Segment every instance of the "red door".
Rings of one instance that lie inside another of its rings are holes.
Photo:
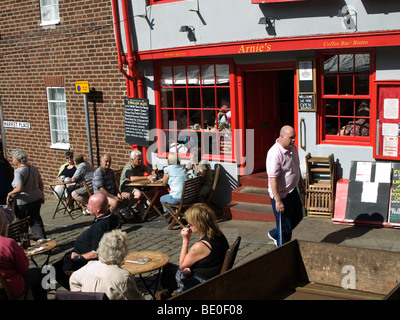
[[[280,126],[279,109],[279,90],[278,71],[253,71],[244,73],[244,106],[246,126],[247,129],[254,129],[254,172],[265,170],[265,166],[266,156],[269,149],[275,142],[279,135]]]

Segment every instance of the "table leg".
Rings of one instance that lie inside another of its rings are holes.
[[[145,213],[143,216],[142,221],[144,221],[151,208],[153,207],[155,211],[159,214],[159,216],[163,218],[168,225],[168,221],[159,209],[155,206],[154,205],[155,200],[156,200],[160,190],[158,187],[157,189],[153,195],[154,196],[150,199],[145,192],[144,195],[146,198],[150,203],[150,204],[145,212]]]
[[[147,291],[152,297],[153,300],[156,300],[156,296],[157,288],[159,280],[161,273],[161,267],[158,271],[156,278],[153,282],[155,283],[154,290],[153,292],[150,287],[151,285],[149,286],[144,279],[140,273],[139,276],[145,287]]]

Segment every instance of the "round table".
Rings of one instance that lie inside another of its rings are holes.
[[[31,240],[28,249],[24,249],[25,253],[28,258],[30,257],[33,263],[37,266],[38,266],[36,262],[33,258],[35,256],[41,254],[48,253],[48,257],[43,265],[49,264],[48,263],[51,251],[52,250],[56,247],[57,243],[56,241],[52,240],[45,240],[39,241],[41,240],[35,241]],[[38,249],[42,247],[44,249],[38,250]]]
[[[154,300],[161,271],[161,268],[165,266],[169,261],[169,256],[164,253],[156,251],[136,251],[134,252],[130,252],[127,254],[121,267],[122,268],[130,272],[131,274],[138,275],[142,281],[147,291],[148,291]],[[155,281],[154,290],[151,290],[150,285],[148,285],[142,276],[142,273],[150,272],[155,270],[159,270],[158,271]],[[144,258],[148,259],[144,263],[139,260]]]

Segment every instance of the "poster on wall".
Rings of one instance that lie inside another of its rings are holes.
[[[132,145],[135,145],[147,147],[149,146],[148,136],[149,134],[149,103],[148,99],[125,98],[125,126],[126,142]]]
[[[392,185],[391,193],[391,197],[389,213],[389,222],[393,224],[400,224],[400,164],[398,163],[393,163]]]

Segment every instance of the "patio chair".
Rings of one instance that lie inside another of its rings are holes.
[[[11,238],[18,242],[20,242],[24,239],[21,239],[21,235],[26,234],[28,234],[29,230],[29,222],[30,218],[28,215],[28,217],[12,223],[6,226],[5,238],[6,237]]]
[[[221,168],[220,164],[217,164],[214,176],[213,184],[210,192],[206,200],[206,204],[209,205],[211,201],[217,185],[221,169]]]
[[[232,269],[233,266],[235,261],[241,240],[241,238],[242,237],[238,236],[234,243],[233,243],[227,251],[225,257],[224,261],[220,274],[222,274],[227,271],[231,269]]]
[[[184,183],[181,199],[179,204],[175,204],[163,203],[162,205],[171,216],[173,218],[168,228],[170,231],[177,222],[183,229],[184,227],[183,223],[180,220],[180,218],[183,213],[185,209],[195,202],[195,200],[198,195],[202,181],[202,177],[197,177],[186,180]],[[172,212],[171,208],[176,209],[176,215]]]

